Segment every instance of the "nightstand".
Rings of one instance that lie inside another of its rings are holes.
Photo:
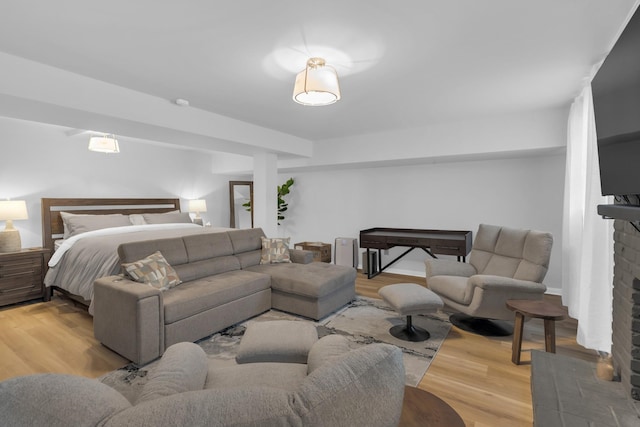
[[[48,300],[43,281],[47,263],[50,256],[50,250],[42,248],[29,248],[16,252],[0,253],[0,306],[36,299]]]

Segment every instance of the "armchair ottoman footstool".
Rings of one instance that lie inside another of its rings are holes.
[[[266,362],[295,363],[306,363],[310,349],[318,339],[317,328],[312,324],[307,322],[286,320],[272,320],[274,321],[256,322],[249,324],[241,340],[236,358],[236,362],[240,364]]]
[[[406,317],[406,324],[393,326],[389,331],[392,336],[405,341],[418,342],[428,340],[431,334],[424,329],[413,325],[412,320],[412,315],[431,313],[443,307],[443,302],[437,294],[424,287],[414,283],[399,283],[382,287],[377,293],[399,314]]]

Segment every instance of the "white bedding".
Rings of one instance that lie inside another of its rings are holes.
[[[98,236],[102,236],[115,235],[155,230],[182,229],[194,228],[201,229],[203,228],[199,225],[191,223],[177,223],[173,224],[155,224],[135,225],[119,227],[106,228],[87,232],[73,236],[62,241],[60,245],[57,247],[48,264],[49,267],[55,267],[67,251],[72,248],[77,241]]]
[[[80,234],[64,240],[54,253],[49,263],[49,268],[44,281],[47,287],[56,286],[73,294],[78,295],[87,300],[93,300],[93,282],[98,278],[120,273],[120,262],[117,252],[117,248],[121,243],[144,240],[177,237],[194,234],[222,232],[230,229],[219,227],[203,227],[195,224],[178,223],[174,224],[152,224],[110,228],[92,231]]]

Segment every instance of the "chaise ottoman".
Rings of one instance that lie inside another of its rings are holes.
[[[355,299],[355,288],[356,270],[350,267],[318,262],[307,264],[288,263],[257,265],[245,269],[271,275],[271,302],[272,308],[317,320],[322,318]]]

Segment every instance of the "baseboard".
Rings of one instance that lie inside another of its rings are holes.
[[[406,270],[391,268],[387,269],[385,269],[383,273],[388,273],[402,275],[417,277],[425,278],[425,273],[423,272],[420,273],[412,270]],[[361,263],[358,267],[359,270],[362,271],[362,265]]]

